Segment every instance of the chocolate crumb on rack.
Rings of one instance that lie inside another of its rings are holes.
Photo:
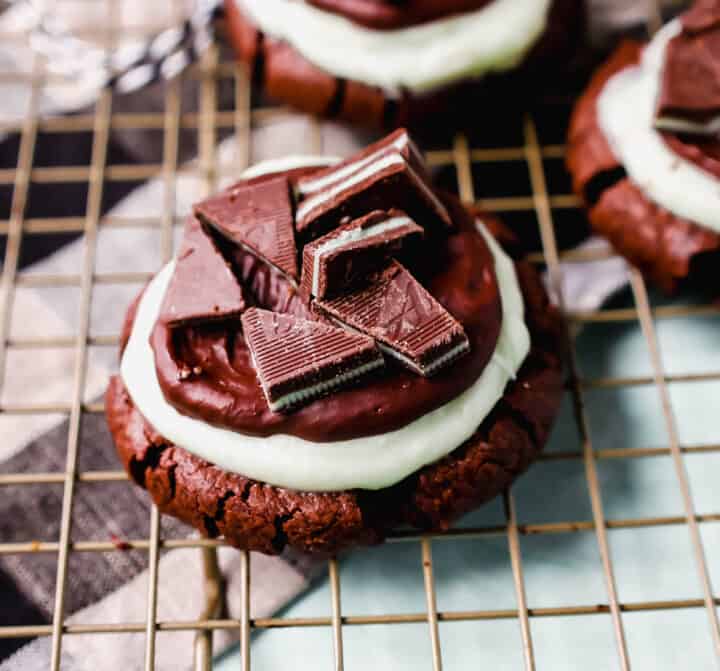
[[[242,247],[295,280],[299,279],[294,231],[293,208],[289,183],[287,177],[278,177],[251,184],[240,183],[194,206],[195,214],[232,242]]]

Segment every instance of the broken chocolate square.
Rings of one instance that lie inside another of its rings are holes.
[[[377,209],[384,209],[390,204],[404,211],[426,229],[447,231],[453,225],[448,211],[422,176],[416,172],[400,152],[394,150],[383,153],[360,169],[326,188],[311,195],[299,203],[296,214],[296,231],[307,242],[343,224],[345,218],[357,218]]]
[[[295,280],[299,277],[297,261],[297,252],[294,236],[293,207],[289,182],[285,175],[248,184],[240,183],[194,206],[195,214],[230,240]]]
[[[304,247],[301,286],[304,295],[324,298],[350,291],[386,265],[390,258],[411,240],[420,238],[423,234],[423,229],[413,222],[405,213],[397,210],[387,212],[377,211],[342,226]]]
[[[720,133],[720,2],[713,2],[703,12],[699,6],[683,17],[683,32],[672,39],[667,46],[655,121],[656,127],[663,130],[692,134],[713,135]]]
[[[399,152],[406,160],[419,176],[429,182],[429,177],[422,155],[406,130],[401,128],[349,158],[333,166],[315,172],[311,175],[299,179],[296,184],[297,192],[303,197],[328,189],[339,181],[346,179],[361,169],[372,163],[385,154],[391,152]]]
[[[175,268],[162,304],[159,320],[163,323],[174,326],[215,321],[239,316],[246,307],[242,288],[229,265],[215,245],[210,235],[198,220],[190,219],[186,227],[185,234],[178,256]]]
[[[420,284],[398,261],[391,261],[388,267],[375,282],[350,294],[331,300],[315,300],[314,307],[318,312],[353,330],[375,338],[382,351],[398,360],[402,365],[419,374],[427,377],[436,374],[470,350],[469,341],[462,327]]]
[[[294,409],[330,392],[346,386],[383,367],[384,359],[371,338],[322,323],[251,307],[242,315],[244,335],[252,356],[258,378],[271,410],[277,412]]]

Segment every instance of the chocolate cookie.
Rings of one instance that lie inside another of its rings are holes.
[[[289,43],[264,32],[243,10],[237,0],[224,0],[228,38],[239,59],[249,66],[255,86],[273,99],[287,103],[309,113],[374,128],[410,127],[416,130],[430,130],[437,127],[437,120],[451,124],[482,119],[490,120],[540,89],[546,81],[545,76],[555,75],[565,67],[581,42],[585,26],[585,6],[583,0],[551,0],[544,28],[517,63],[490,68],[481,75],[440,76],[438,82],[422,91],[399,85],[392,90],[365,81],[360,77],[338,76],[320,67]],[[454,0],[447,2],[432,0],[416,0],[406,3],[383,2],[376,0],[357,2],[350,0],[307,0],[335,20],[337,14],[356,22],[363,31],[369,26],[392,41],[396,30],[421,23],[423,28],[451,16],[463,20],[463,15],[492,4],[496,0]],[[448,59],[448,74],[454,64]]]
[[[161,509],[239,547],[273,553],[288,545],[308,553],[331,554],[351,545],[378,542],[398,524],[443,530],[459,515],[501,491],[543,446],[563,392],[558,318],[531,266],[513,262],[496,241],[506,237],[496,219],[467,210],[456,197],[434,189],[419,151],[403,128],[340,163],[260,174],[240,181],[193,207],[179,256],[152,279],[128,314],[121,340],[121,377],[113,378],[106,397],[107,418],[119,453],[130,475],[149,490]]]
[[[119,456],[133,481],[146,488],[162,512],[178,517],[210,537],[224,536],[235,547],[276,554],[289,547],[318,555],[331,555],[351,546],[381,542],[392,528],[406,523],[425,530],[447,529],[454,519],[500,493],[533,461],[546,441],[563,393],[559,316],[548,300],[535,269],[520,261],[515,265],[526,306],[526,320],[532,339],[532,349],[515,380],[509,384],[502,399],[469,440],[441,460],[423,468],[393,486],[375,491],[358,490],[326,493],[290,491],[228,472],[175,446],[155,431],[138,412],[119,377],[113,377],[106,396],[106,414]],[[136,313],[133,305],[126,319],[123,342],[127,340]],[[483,217],[491,229],[498,230],[498,224],[491,217]]]
[[[629,177],[623,164],[611,147],[598,119],[598,102],[607,84],[615,75],[639,64],[646,45],[635,42],[624,42],[596,73],[576,105],[569,128],[567,165],[572,176],[574,190],[588,208],[590,223],[596,231],[607,238],[618,252],[639,268],[646,276],[667,292],[673,292],[688,281],[700,285],[717,287],[716,270],[720,255],[720,233],[674,213],[651,200],[642,188]],[[720,190],[720,151],[716,140],[663,132],[663,140],[676,155],[693,163],[706,173],[717,178]]]

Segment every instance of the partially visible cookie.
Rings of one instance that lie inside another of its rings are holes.
[[[228,37],[240,60],[248,64],[256,85],[270,97],[310,113],[375,128],[394,128],[400,125],[423,130],[439,120],[451,123],[464,120],[491,119],[541,87],[543,74],[552,75],[565,66],[576,50],[584,32],[585,13],[583,0],[534,0],[519,9],[499,0],[414,0],[405,4],[373,0],[361,3],[344,0],[309,0],[293,4],[285,0],[225,0]],[[457,57],[475,49],[478,55],[459,66]],[[442,26],[449,21],[462,27],[448,30]],[[494,4],[509,6],[503,12],[493,8]],[[378,44],[387,53],[372,53]],[[284,16],[279,26],[272,18]],[[474,26],[487,27],[487,35]],[[316,48],[318,42],[324,45],[322,52]],[[458,46],[464,39],[468,44],[463,48]],[[291,39],[279,33],[292,33]],[[398,48],[407,41],[407,48]]]
[[[717,293],[720,287],[715,268],[720,258],[720,140],[711,136],[660,129],[660,110],[655,107],[662,89],[667,57],[666,46],[682,35],[681,19],[667,25],[649,46],[634,42],[624,42],[596,73],[575,108],[569,128],[567,164],[572,176],[574,189],[587,208],[592,227],[612,243],[613,247],[665,291],[672,292],[688,281]],[[697,84],[698,96],[704,85]],[[684,77],[691,78],[693,73],[688,71]]]

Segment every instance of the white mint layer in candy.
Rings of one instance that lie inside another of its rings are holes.
[[[322,258],[338,250],[358,242],[380,237],[389,231],[396,230],[413,222],[409,217],[402,216],[391,218],[365,228],[360,227],[342,232],[336,237],[317,247],[314,251],[312,292],[314,296],[318,296],[319,290],[320,265]]]
[[[291,392],[279,398],[273,402],[269,402],[270,409],[274,412],[279,412],[287,408],[295,406],[299,403],[309,399],[318,397],[326,392],[344,385],[372,371],[383,367],[385,362],[379,353],[377,358],[372,361],[364,363],[353,369],[336,376],[331,379],[314,384],[302,389]]]

